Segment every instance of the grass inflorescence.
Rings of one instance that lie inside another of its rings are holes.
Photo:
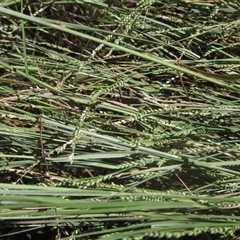
[[[0,57],[0,207],[0,234],[3,240],[29,236],[33,238],[42,237],[53,239],[146,239],[168,238],[173,239],[193,236],[197,239],[215,239],[221,236],[227,239],[239,238],[240,162],[240,102],[239,1],[158,1],[154,0],[128,1],[27,1],[2,1],[0,5],[1,24]]]

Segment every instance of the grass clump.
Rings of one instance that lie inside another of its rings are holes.
[[[0,63],[1,70],[0,103],[0,154],[1,234],[3,239],[27,238],[68,239],[182,239],[193,236],[197,239],[216,239],[220,237],[227,239],[237,239],[239,226],[239,131],[240,74],[239,69],[239,1],[205,1],[199,2],[151,1],[115,1],[111,2],[95,1],[50,1],[42,2],[4,1],[0,7],[1,20]]]

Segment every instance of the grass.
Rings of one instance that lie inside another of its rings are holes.
[[[151,1],[128,2],[74,1],[52,1],[36,3],[30,0],[27,5],[21,1],[4,1],[0,6],[1,21],[0,94],[0,198],[1,239],[27,238],[66,239],[185,239],[189,238],[198,239],[237,239],[239,235],[239,158],[240,154],[239,125],[240,80],[239,63],[239,1],[215,1],[197,2]]]

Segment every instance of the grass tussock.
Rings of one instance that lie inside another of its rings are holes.
[[[160,238],[181,239],[216,239],[235,239],[239,238],[240,146],[240,78],[239,63],[240,1],[159,1],[155,0],[127,1],[70,1],[3,1],[0,5],[0,52],[0,233],[3,239],[27,238],[36,239],[156,239]]]

